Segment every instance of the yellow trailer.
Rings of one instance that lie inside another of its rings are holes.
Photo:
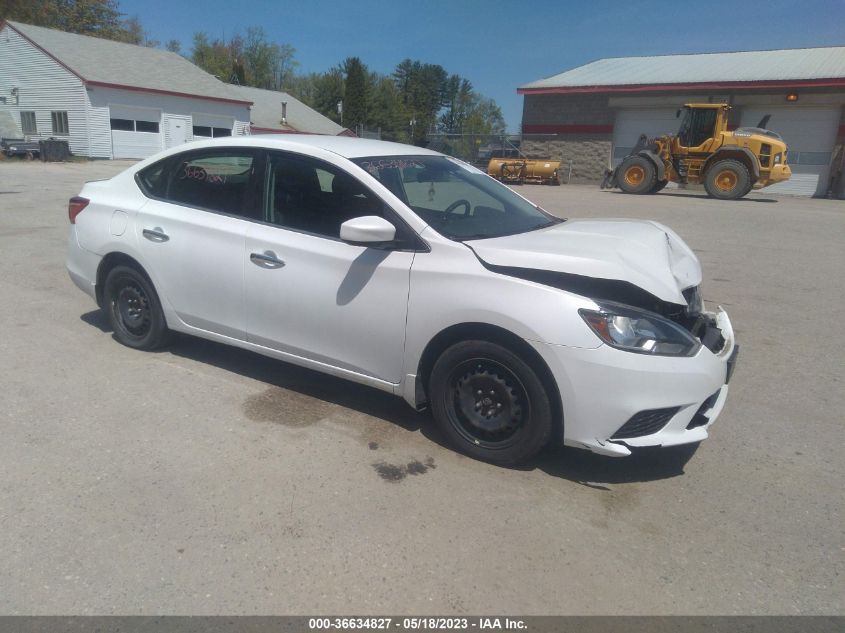
[[[495,158],[490,160],[487,170],[488,175],[504,183],[513,183],[518,184],[529,183],[555,185],[560,185],[560,161],[556,161],[541,159],[509,158]]]

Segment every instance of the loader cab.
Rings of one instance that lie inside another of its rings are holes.
[[[722,104],[688,104],[678,111],[677,115],[681,120],[677,138],[678,151],[706,152],[711,150],[714,140],[727,126],[727,113],[729,106]]]

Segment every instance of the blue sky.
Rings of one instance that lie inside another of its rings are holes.
[[[438,64],[469,79],[479,92],[498,101],[510,129],[518,132],[522,111],[522,98],[515,93],[518,86],[603,57],[845,45],[845,0],[770,0],[766,2],[703,0],[693,2],[640,0],[579,2],[475,0],[382,1],[378,0],[289,2],[282,0],[196,0],[120,0],[120,9],[128,15],[138,15],[151,37],[163,41],[178,39],[187,53],[195,30],[227,37],[252,25],[262,26],[270,39],[294,46],[301,72],[324,71],[350,56],[358,56],[373,70],[388,73],[405,57]]]

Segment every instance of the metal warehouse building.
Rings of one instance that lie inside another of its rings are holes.
[[[232,86],[205,72],[180,55],[171,52],[8,21],[0,24],[0,136],[37,140],[53,137],[67,140],[73,154],[95,158],[142,158],[195,139],[248,134],[253,131],[334,134],[349,132],[285,93]]]
[[[731,104],[730,127],[755,126],[766,113],[772,115],[767,127],[779,133],[788,144],[792,179],[765,189],[772,192],[822,196],[828,193],[832,175],[841,173],[843,138],[845,134],[845,47],[819,48],[603,59],[520,87],[517,91],[524,96],[522,149],[527,156],[561,158],[567,171],[571,162],[573,181],[600,181],[605,169],[618,164],[643,133],[652,136],[677,132],[676,110],[686,102],[725,102]]]

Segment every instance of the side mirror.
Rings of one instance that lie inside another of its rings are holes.
[[[348,220],[340,226],[340,239],[351,244],[362,245],[371,245],[394,241],[396,233],[396,227],[385,219],[378,216],[363,216]]]

